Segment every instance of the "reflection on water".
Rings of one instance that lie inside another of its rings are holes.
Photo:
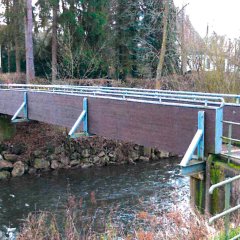
[[[79,199],[83,199],[83,207],[87,213],[93,206],[93,197],[96,202],[94,209],[100,209],[104,211],[108,211],[112,209],[116,209],[114,219],[125,225],[132,221],[136,212],[141,211],[153,206],[152,211],[159,213],[167,210],[177,203],[184,208],[188,202],[189,194],[189,181],[187,177],[182,177],[178,166],[177,165],[180,161],[178,158],[149,163],[140,163],[136,165],[114,166],[102,168],[83,169],[62,171],[57,174],[49,174],[39,177],[26,176],[21,178],[12,179],[7,182],[1,182],[0,205],[0,230],[5,232],[7,231],[11,232],[18,228],[22,220],[27,216],[29,212],[37,210],[50,210],[63,209],[69,194],[69,191]]]

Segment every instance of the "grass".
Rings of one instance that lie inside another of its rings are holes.
[[[126,240],[157,240],[161,239],[168,240],[197,239],[195,240],[205,239],[209,239],[209,237],[214,231],[214,229],[208,226],[206,219],[199,214],[192,211],[183,212],[176,208],[164,214],[152,214],[151,208],[145,211],[136,212],[135,217],[130,226],[126,227],[122,226],[119,222],[115,222],[113,217],[114,210],[102,219],[98,212],[93,212],[89,218],[83,217],[82,200],[77,200],[74,196],[70,196],[63,214],[63,219],[59,221],[58,213],[46,212],[48,211],[30,213],[26,220],[25,220],[17,237],[17,240],[64,240],[113,240],[117,239]],[[101,231],[95,227],[95,220],[99,218],[102,225]],[[93,204],[96,204],[93,198]]]

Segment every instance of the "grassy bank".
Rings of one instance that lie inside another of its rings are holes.
[[[69,240],[110,240],[114,239],[129,240],[155,240],[164,239],[168,240],[172,239],[179,240],[185,239],[186,240],[194,239],[198,240],[203,239],[208,239],[215,234],[215,230],[211,227],[208,226],[206,219],[192,211],[184,212],[176,208],[168,212],[157,215],[152,215],[150,207],[147,211],[136,212],[135,218],[127,228],[118,222],[115,222],[113,217],[114,213],[114,210],[103,217],[96,212],[87,218],[82,216],[82,200],[77,199],[73,196],[69,196],[67,205],[63,212],[63,219],[59,222],[58,213],[46,212],[40,212],[30,213],[23,225],[20,232],[17,237],[18,240],[30,240],[34,239],[43,240],[49,239],[54,240],[60,240],[64,239]],[[95,227],[97,218],[101,218],[102,225],[100,229]],[[92,203],[95,204],[94,196],[92,196]]]

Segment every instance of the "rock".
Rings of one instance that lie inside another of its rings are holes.
[[[11,174],[10,176],[10,172],[6,171],[2,171],[1,173],[0,171],[0,180],[4,180],[10,178]]]
[[[152,153],[152,157],[151,155],[152,160],[158,160],[158,158],[157,153],[156,155],[153,151]]]
[[[74,152],[71,156],[71,160],[80,160],[81,158],[81,154],[77,153],[79,152]]]
[[[101,159],[97,156],[96,155],[93,159],[93,163],[95,164],[99,162],[100,160]]]
[[[90,154],[89,149],[85,149],[82,151],[82,155],[85,159],[86,158],[90,157]]]
[[[19,161],[15,163],[14,166],[14,167],[12,171],[12,176],[15,177],[19,177],[23,175],[24,175],[26,168],[24,163],[20,161]]]
[[[129,158],[128,161],[129,164],[136,165],[136,163],[132,160],[134,159]]]
[[[33,155],[37,158],[41,156],[42,156],[42,151],[38,149],[39,150],[35,150],[33,153]]]
[[[58,155],[62,153],[63,151],[64,153],[64,151],[61,146],[59,146],[55,148],[55,154]]]
[[[58,158],[57,155],[53,154],[49,156],[50,161],[56,160]]]
[[[35,168],[30,168],[28,172],[30,175],[35,175],[37,171]]]
[[[84,170],[85,169],[89,168],[93,166],[93,164],[84,164],[81,166]]]
[[[100,158],[105,156],[105,152],[103,151],[102,151],[98,154],[98,158],[99,156]]]
[[[130,154],[130,158],[134,161],[138,160],[139,158],[139,153],[135,151],[132,151]]]
[[[70,166],[73,167],[80,165],[80,160],[74,160],[70,162]]]
[[[144,156],[149,157],[151,157],[152,149],[153,148],[145,147],[144,148]]]
[[[108,163],[110,159],[107,155],[105,156],[100,160],[104,163]]]
[[[3,157],[0,153],[0,161],[5,159]]]
[[[65,166],[69,165],[70,161],[68,157],[64,156],[61,156],[60,161],[64,166]]]
[[[34,165],[33,163],[34,168],[39,169],[48,169],[50,165],[49,161],[44,160],[46,159],[37,158],[35,159],[34,160]]]
[[[11,170],[13,168],[13,164],[12,163],[5,160],[1,160],[0,163],[0,170]]]
[[[18,144],[16,144],[12,146],[11,153],[14,154],[19,155],[23,154],[26,150],[26,146],[24,144],[20,143]]]
[[[4,153],[4,159],[13,163],[17,161],[18,157],[16,154]]]
[[[116,156],[117,155],[113,152],[111,152],[107,155],[111,158],[115,158]]]
[[[141,160],[139,161],[148,162],[150,161],[150,159],[151,158],[142,156],[139,158]]]
[[[53,160],[51,163],[51,168],[55,170],[60,168],[60,164],[57,160]]]
[[[161,152],[160,154],[160,158],[169,158],[169,152]]]

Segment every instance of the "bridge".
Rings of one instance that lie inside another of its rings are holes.
[[[205,197],[205,209],[209,213],[210,201],[208,193],[212,194],[214,189],[225,185],[225,210],[210,219],[210,223],[225,216],[225,234],[229,237],[229,214],[240,209],[240,205],[230,208],[231,183],[240,179],[240,175],[229,179],[229,175],[237,173],[229,173],[229,164],[227,173],[222,173],[226,180],[220,179],[210,187],[212,183],[210,178],[211,172],[211,167],[206,168],[206,162],[213,162],[207,160],[208,156],[212,154],[223,156],[229,160],[238,159],[238,166],[240,162],[240,150],[233,149],[233,143],[239,142],[240,130],[240,95],[230,94],[219,94],[192,92],[153,90],[126,88],[51,85],[26,85],[14,84],[6,85],[2,84],[0,88],[0,113],[10,115],[15,123],[33,120],[69,128],[69,137],[76,138],[83,135],[88,136],[95,134],[106,138],[126,141],[150,147],[155,147],[161,150],[178,154],[183,156],[181,163],[182,173],[191,176],[191,198],[194,203],[199,202],[197,206],[203,207],[203,202]],[[214,202],[223,202],[221,196],[216,193]],[[198,179],[199,173],[205,172],[205,178]],[[205,187],[202,183],[197,188],[198,182],[205,182]],[[240,235],[231,239],[237,239]]]
[[[240,121],[240,95],[226,94],[216,94],[191,92],[152,90],[125,88],[77,86],[53,85],[38,85],[4,84],[0,86],[0,113],[13,116],[11,121],[18,122],[33,120],[69,128],[70,129],[69,136],[74,138],[83,135],[88,135],[92,134],[102,136],[106,138],[126,141],[150,147],[155,147],[161,150],[174,153],[180,155],[184,155],[181,165],[185,174],[191,174],[195,172],[203,171],[205,167],[205,160],[208,154],[223,154],[223,147],[222,143],[225,135],[225,140],[230,141],[236,140],[240,133],[240,128],[237,126]],[[81,135],[77,132],[81,130]],[[79,127],[82,122],[83,126]]]

